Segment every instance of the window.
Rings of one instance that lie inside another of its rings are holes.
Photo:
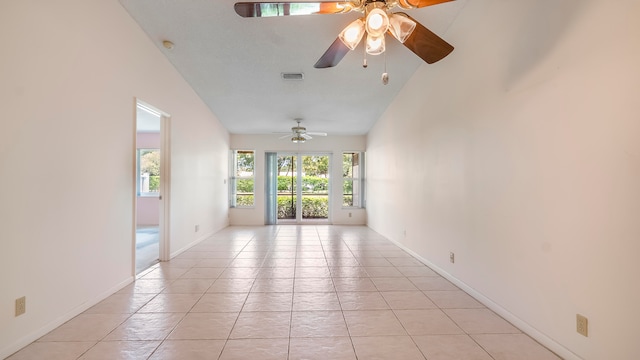
[[[254,175],[254,151],[250,150],[236,150],[231,152],[231,159],[230,163],[232,167],[230,173],[230,207],[250,207],[254,206],[254,186],[255,182]]]
[[[137,150],[137,192],[138,196],[159,196],[160,174],[160,149],[144,149],[142,148]]]
[[[354,207],[359,208],[364,207],[364,153],[360,152],[343,152],[343,207]]]

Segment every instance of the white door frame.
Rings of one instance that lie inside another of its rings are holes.
[[[132,272],[135,277],[136,273],[136,239],[137,217],[137,155],[137,111],[138,103],[157,112],[160,116],[160,171],[161,177],[159,193],[159,261],[168,261],[170,258],[170,182],[171,175],[170,158],[171,143],[170,130],[170,115],[147,103],[135,97],[134,102],[134,147],[133,152],[134,156],[133,187],[133,224],[132,247]]]
[[[284,220],[278,220],[276,215],[276,223],[284,224],[288,223],[305,224],[312,224],[321,222],[324,223],[324,220],[306,220],[302,218],[302,176],[297,176],[302,173],[302,156],[328,156],[329,166],[328,192],[329,210],[328,216],[326,220],[326,223],[330,224],[332,216],[331,203],[331,198],[332,188],[331,183],[332,179],[331,172],[333,157],[331,152],[315,151],[310,151],[306,152],[298,150],[296,151],[276,151],[277,156],[290,156],[292,155],[296,157],[296,169],[295,173],[296,179],[296,214],[294,220],[282,219]]]

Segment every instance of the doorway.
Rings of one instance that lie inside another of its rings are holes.
[[[277,201],[271,203],[277,207],[277,223],[329,223],[330,219],[329,192],[330,154],[312,154],[278,153],[277,159]]]
[[[135,157],[136,168],[134,218],[135,233],[134,260],[134,274],[139,273],[161,260],[166,260],[167,249],[167,227],[168,177],[168,138],[167,133],[168,116],[159,110],[137,99],[136,104],[136,136]]]

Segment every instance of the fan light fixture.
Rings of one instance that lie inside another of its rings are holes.
[[[365,32],[365,25],[362,18],[354,21],[345,28],[339,35],[339,37],[344,44],[351,50],[354,50],[361,40]]]
[[[374,2],[367,8],[365,17],[355,20],[342,30],[339,37],[343,44],[351,50],[355,49],[366,32],[367,36],[366,41],[366,53],[373,55],[383,54],[386,48],[385,43],[385,33],[388,31],[403,44],[416,28],[416,23],[405,16],[393,13],[389,14],[383,4],[379,2]]]
[[[307,140],[299,134],[291,138],[291,141],[294,143],[303,143]]]

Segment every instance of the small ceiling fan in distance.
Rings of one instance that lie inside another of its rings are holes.
[[[283,139],[291,137],[291,141],[295,143],[303,143],[307,140],[312,139],[311,135],[316,136],[327,136],[327,132],[307,132],[306,128],[301,125],[302,119],[298,118],[294,119],[298,125],[291,128],[291,132],[283,133],[276,133],[279,134],[287,134],[278,139]]]
[[[432,64],[442,59],[452,52],[454,48],[440,37],[403,12],[392,12],[394,8],[407,9],[421,8],[447,2],[454,0],[349,0],[347,1],[290,2],[239,2],[234,5],[235,12],[242,17],[250,18],[308,15],[317,14],[336,14],[352,12],[362,12],[364,16],[354,21],[344,28],[337,38],[315,64],[314,68],[327,68],[336,66],[350,50],[354,50],[366,33],[365,47],[366,53],[372,55],[378,55],[385,52],[385,36],[387,32],[427,63]],[[366,67],[366,58],[363,66]]]

